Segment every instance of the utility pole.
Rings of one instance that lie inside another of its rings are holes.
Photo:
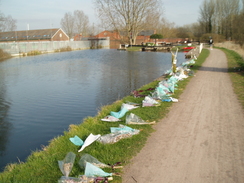
[[[27,24],[27,32],[26,30],[27,38],[27,42],[28,40],[28,36],[29,24]]]

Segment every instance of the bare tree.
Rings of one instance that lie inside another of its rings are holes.
[[[215,5],[214,1],[208,0],[204,0],[201,7],[200,8],[200,16],[199,21],[201,25],[206,32],[207,33],[212,33],[213,25],[213,21],[215,10]]]
[[[190,25],[185,25],[181,27],[178,27],[177,30],[177,34],[176,34],[178,38],[188,38],[190,40],[194,38],[192,37],[194,37],[192,32],[189,26]]]
[[[16,22],[17,24],[17,20],[12,18],[12,16],[10,15],[6,16],[2,13],[0,11],[0,32],[15,31],[17,29]],[[1,0],[0,1],[1,3]]]
[[[73,13],[65,13],[64,17],[61,19],[61,23],[60,23],[62,28],[71,39],[73,37],[74,29],[74,18],[72,14]]]
[[[240,10],[239,6],[240,4],[240,0],[216,0],[217,7],[218,7],[216,12],[218,13],[218,16],[217,16],[219,20],[217,21],[221,24],[219,26],[220,30],[217,32],[219,32],[224,35],[225,35],[226,39],[228,39],[232,37],[233,31],[233,21],[235,16],[239,14]]]
[[[161,0],[94,0],[94,4],[98,13],[98,15],[105,29],[110,29],[115,30],[119,33],[123,32],[128,38],[130,44],[134,44],[136,40],[137,35],[143,30],[145,30],[145,28],[152,27],[155,22],[158,23],[162,12],[162,7]]]
[[[14,31],[17,29],[16,22],[17,24],[17,20],[13,19],[12,16],[8,15],[6,18],[4,15],[0,15],[0,30],[1,32]]]
[[[4,17],[2,13],[0,13],[0,32],[4,32],[2,30],[4,19]]]
[[[175,27],[175,23],[170,22],[165,19],[166,18],[161,18],[161,20],[158,25],[157,32],[158,33],[162,34],[165,38],[172,38],[176,37],[177,32]]]
[[[73,14],[69,12],[67,14],[66,12],[64,16],[61,20],[61,24],[60,22],[62,28],[71,39],[75,34],[89,35],[89,19],[87,15],[86,16],[82,10],[75,10],[73,13]]]
[[[200,23],[198,22],[196,23],[194,23],[190,25],[191,27],[192,32],[194,36],[194,40],[199,41],[200,41],[200,39],[201,35],[205,33],[201,28]]]
[[[244,42],[244,24],[239,22],[243,22],[244,16],[244,12],[242,12],[242,13],[234,18],[233,25],[233,36],[234,40],[242,46],[243,46]]]
[[[202,5],[200,8],[200,15],[199,22],[201,26],[205,31],[205,33],[216,33],[224,35],[226,39],[230,39],[232,37],[233,33],[233,25],[234,17],[239,14],[240,10],[240,6],[241,0],[204,0]],[[244,0],[241,1],[244,2]]]
[[[242,0],[242,8],[241,12],[244,13],[244,0]]]
[[[80,34],[85,35],[85,36],[89,34],[89,19],[87,15],[85,15],[83,11],[79,10],[75,10],[74,13],[74,32]]]

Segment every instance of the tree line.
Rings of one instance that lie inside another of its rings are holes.
[[[217,35],[222,36],[222,39],[229,40],[233,40],[237,42],[242,45],[244,41],[244,27],[243,23],[244,13],[244,0],[204,0],[201,7],[200,8],[200,14],[198,24],[199,28],[198,29],[198,34],[213,34]]]
[[[95,10],[101,23],[97,25],[91,25],[88,16],[81,10],[76,10],[73,12],[66,12],[60,22],[61,27],[71,38],[76,34],[84,36],[91,36],[96,34],[101,30],[107,30],[116,31],[121,35],[122,41],[126,42],[130,44],[134,44],[139,33],[144,30],[156,30],[157,34],[161,34],[165,38],[187,38],[190,40],[203,42],[208,40],[211,35],[216,41],[231,40],[235,41],[241,45],[244,43],[244,26],[243,22],[244,14],[244,0],[204,0],[199,8],[199,14],[198,21],[191,24],[178,27],[173,22],[169,22],[164,16],[163,11],[163,5],[162,0],[93,0]],[[17,21],[10,16],[5,16],[0,13],[0,31],[12,31],[17,29],[16,25]]]
[[[61,20],[60,24],[62,28],[71,39],[75,34],[78,34],[82,36],[91,36],[93,31],[90,25],[88,16],[84,14],[85,13],[81,10],[75,10],[73,13],[69,12],[65,13],[64,17]]]

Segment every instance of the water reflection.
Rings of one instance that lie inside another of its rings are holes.
[[[69,124],[78,124],[82,122],[83,118],[96,115],[99,108],[103,105],[109,104],[127,95],[132,91],[152,81],[164,73],[171,65],[171,53],[135,52],[120,52],[116,50],[84,50],[71,52],[42,55],[33,57],[17,58],[10,59],[0,63],[0,164],[0,168],[4,167],[7,163],[13,162],[24,161],[32,150],[40,149],[40,145],[47,145],[50,139],[62,134],[68,128]],[[181,62],[185,61],[183,53],[178,53],[178,61]]]
[[[4,118],[6,117],[11,104],[8,102],[3,99],[5,99],[4,95],[5,91],[1,91],[0,94],[0,156],[4,156],[5,155],[4,153],[6,150],[6,146],[9,140],[10,130],[12,126],[12,124],[7,120]],[[0,72],[0,74],[2,78],[2,74]]]

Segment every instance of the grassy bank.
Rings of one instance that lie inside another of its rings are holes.
[[[9,53],[5,52],[1,49],[0,50],[0,61],[1,61],[11,58],[11,55]]]
[[[228,61],[229,72],[233,85],[234,90],[238,97],[238,99],[242,105],[243,109],[244,107],[244,61],[242,57],[237,53],[234,51],[223,48],[220,49],[223,51],[224,51],[227,57]]]
[[[123,117],[121,122],[110,123],[108,122],[103,122],[99,120],[108,115],[112,111],[119,111],[123,102],[130,102],[141,103],[144,98],[135,98],[132,96],[126,96],[121,100],[117,101],[110,105],[102,107],[99,113],[94,117],[89,117],[83,120],[83,122],[79,125],[70,125],[68,131],[65,131],[63,135],[57,137],[50,141],[49,145],[39,150],[33,152],[28,158],[25,163],[10,164],[6,167],[4,172],[0,174],[0,182],[9,183],[55,183],[62,175],[62,174],[58,166],[58,160],[63,160],[68,152],[74,152],[76,155],[74,166],[69,176],[74,177],[84,174],[84,170],[79,167],[78,162],[80,158],[83,154],[87,153],[95,157],[100,161],[107,164],[113,164],[117,162],[122,162],[122,165],[129,163],[130,159],[138,153],[144,145],[148,136],[150,135],[153,130],[152,126],[142,125],[127,125],[133,128],[141,130],[139,134],[127,139],[123,139],[114,144],[106,144],[106,145],[96,142],[87,147],[80,153],[77,152],[79,148],[70,142],[69,138],[76,135],[85,140],[90,133],[95,135],[98,134],[104,135],[110,133],[110,127],[118,127],[119,124],[125,124],[125,117]],[[142,119],[150,121],[158,121],[164,117],[168,112],[172,103],[165,102],[157,107],[148,107],[133,109],[133,113],[141,117]],[[196,71],[202,64],[209,54],[208,50],[204,49],[192,69]],[[178,88],[172,97],[178,98],[191,78],[178,82]],[[154,81],[140,88],[141,91],[149,88],[155,88],[158,84],[159,81]],[[114,177],[114,182],[121,182],[121,177]],[[149,94],[149,90],[141,94]],[[111,169],[104,169],[106,171],[110,173]]]

